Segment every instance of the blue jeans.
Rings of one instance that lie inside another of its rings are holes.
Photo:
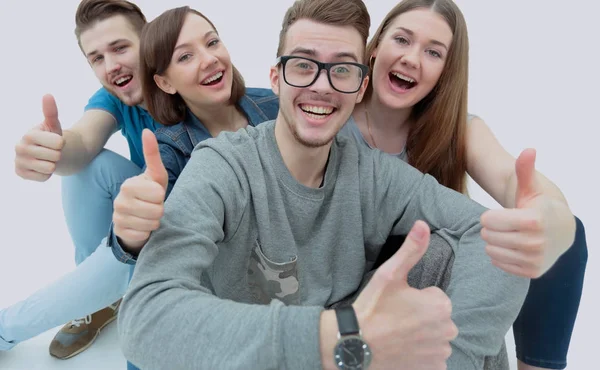
[[[112,218],[113,208],[113,201],[120,189],[121,184],[128,178],[140,174],[142,170],[131,161],[109,150],[103,150],[85,169],[74,175],[62,178],[62,196],[64,213],[69,231],[75,246],[75,256],[76,268],[48,286],[39,290],[26,299],[0,311],[0,350],[8,350],[20,342],[29,339],[55,327],[95,312],[115,302],[123,296],[127,288],[133,267],[119,262],[114,256],[111,249],[106,246],[106,238]]]
[[[567,364],[566,358],[582,292],[588,253],[584,227],[580,219],[576,217],[576,235],[574,243],[568,251],[563,254],[551,269],[538,279],[532,279],[526,299],[519,315],[513,326],[513,331],[516,347],[516,355],[519,360],[532,366],[553,369],[565,369]]]

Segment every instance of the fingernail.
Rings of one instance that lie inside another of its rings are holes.
[[[410,236],[415,240],[419,242],[423,240],[425,238],[426,234],[424,228],[420,227],[413,227],[413,228],[410,233]]]

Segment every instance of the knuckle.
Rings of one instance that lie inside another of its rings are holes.
[[[121,230],[121,227],[123,219],[122,215],[118,212],[114,212],[113,215],[113,220],[115,232],[118,230]],[[116,206],[115,207],[116,209]]]
[[[449,336],[450,340],[452,340],[457,337],[459,333],[459,329],[458,328],[452,321],[449,330]]]
[[[542,231],[543,229],[543,222],[541,216],[542,215],[536,214],[531,217],[527,222],[529,228],[536,231]]]
[[[452,348],[450,344],[445,344],[442,349],[442,356],[444,360],[446,360],[451,356],[452,352]]]
[[[17,143],[19,144],[15,145],[15,152],[17,156],[24,154],[24,145],[21,143]]]
[[[450,317],[452,312],[452,305],[449,299],[439,298],[434,304],[434,309],[437,314],[441,318],[446,319]]]
[[[116,217],[120,216],[119,213],[124,211],[125,207],[123,197],[122,197],[119,195],[118,195],[114,202],[114,209],[115,211],[113,215],[113,219]]]

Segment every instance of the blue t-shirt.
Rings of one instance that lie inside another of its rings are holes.
[[[144,167],[145,161],[144,161],[141,138],[143,129],[147,128],[154,132],[160,125],[152,117],[147,110],[139,106],[129,106],[110,93],[102,86],[90,99],[85,107],[85,111],[92,109],[101,109],[111,114],[115,119],[119,129],[128,142],[130,153],[130,160],[141,168]]]

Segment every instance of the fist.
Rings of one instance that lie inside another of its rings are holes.
[[[159,227],[161,218],[164,212],[164,203],[168,181],[168,175],[160,156],[158,144],[152,131],[145,129],[142,135],[143,150],[146,166],[144,173],[126,180],[122,185],[119,193],[114,202],[113,222],[114,232],[120,239],[121,246],[138,253],[149,238],[151,232]]]
[[[60,159],[62,150],[64,146],[64,139],[62,135],[62,129],[58,117],[57,107],[54,98],[50,95],[43,96],[42,107],[44,118],[41,124],[31,129],[26,133],[15,147],[15,171],[17,175],[24,179],[43,182],[50,178],[55,171],[57,163]]]

